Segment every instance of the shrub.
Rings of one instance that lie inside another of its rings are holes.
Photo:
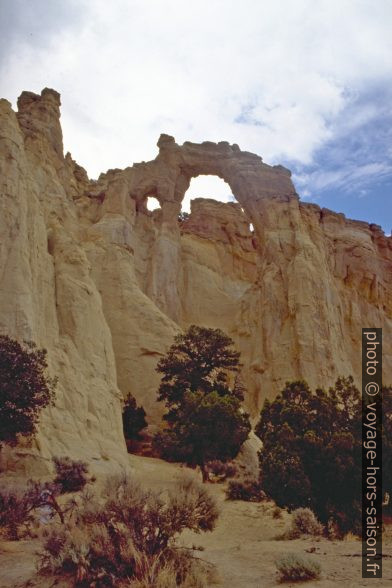
[[[177,548],[174,538],[186,528],[196,532],[212,530],[218,514],[215,502],[202,486],[189,479],[182,480],[163,499],[162,495],[142,488],[138,483],[124,477],[112,479],[108,485],[100,502],[96,497],[84,502],[84,506],[75,511],[63,528],[50,530],[41,555],[40,566],[41,573],[68,574],[72,576],[76,585],[89,585],[95,582],[99,585],[118,586],[124,580],[139,581],[139,586],[165,586],[164,579],[173,581],[168,586],[184,586],[191,575],[195,573],[196,562],[189,552]]]
[[[206,489],[190,477],[185,477],[177,483],[174,490],[169,491],[167,501],[154,492],[145,490],[137,483],[126,478],[118,480],[109,486],[109,496],[106,507],[114,519],[131,528],[136,546],[144,552],[153,554],[167,547],[171,539],[186,528],[196,532],[213,530],[218,514],[217,507],[215,502]]]
[[[289,553],[277,559],[275,563],[278,571],[280,574],[280,582],[290,582],[305,581],[315,579],[319,579],[321,572],[321,567],[319,563],[313,560],[308,557],[304,557],[296,553]]]
[[[125,402],[122,415],[124,435],[126,439],[138,439],[141,430],[147,427],[147,423],[145,417],[146,413],[143,407],[138,407],[135,398],[131,395],[129,395]]]
[[[334,519],[330,518],[327,522],[326,528],[326,532],[329,539],[331,540],[335,540],[342,539],[344,535],[343,534],[339,529],[338,525]]]
[[[182,588],[205,588],[214,583],[214,579],[212,571],[203,563],[194,559],[187,554],[182,554],[178,551],[173,561],[169,561],[156,570],[152,569],[145,579],[133,581],[129,584],[130,588],[174,588],[178,586]]]
[[[13,445],[17,442],[18,435],[27,436],[34,435],[41,410],[53,401],[56,383],[56,379],[51,379],[47,374],[46,350],[37,350],[35,343],[26,342],[22,345],[17,341],[6,336],[0,335],[0,448],[2,443]]]
[[[254,502],[260,502],[265,500],[266,496],[261,488],[259,483],[255,481],[230,481],[226,493],[227,499],[232,500],[240,500]]]
[[[0,527],[5,537],[11,540],[18,540],[20,537],[20,528],[22,525],[26,528],[31,520],[30,505],[25,496],[25,492],[21,488],[15,487],[1,488],[0,491]]]
[[[274,519],[281,519],[282,517],[282,509],[281,509],[278,507],[274,507],[272,513],[273,520]]]
[[[55,483],[59,484],[63,493],[80,491],[86,484],[88,480],[87,473],[88,475],[88,466],[86,462],[72,460],[68,457],[59,458],[55,457],[53,460],[56,472]]]
[[[236,465],[230,462],[226,463],[219,460],[213,460],[206,463],[206,468],[207,472],[211,473],[221,481],[234,477],[237,473]]]
[[[0,487],[0,526],[3,536],[11,540],[17,540],[31,534],[31,528],[34,521],[34,511],[42,502],[41,497],[43,490],[48,490],[54,497],[58,492],[58,488],[55,484],[47,483],[43,484],[29,480],[26,485],[5,484]]]
[[[307,508],[298,508],[292,512],[292,518],[291,527],[288,533],[289,538],[296,538],[302,535],[308,535],[317,536],[322,535],[324,529],[322,524],[318,521],[315,515],[311,509]]]

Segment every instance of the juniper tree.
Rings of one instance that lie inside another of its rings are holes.
[[[28,437],[35,434],[39,416],[43,408],[53,402],[56,380],[48,376],[47,369],[46,349],[39,350],[33,342],[20,343],[5,335],[0,335],[0,444],[7,444],[12,445],[16,444],[18,436]]]
[[[332,518],[343,532],[360,530],[361,510],[361,397],[351,377],[338,379],[335,386],[326,391],[319,389],[312,393],[306,382],[299,381],[288,383],[273,402],[266,400],[255,431],[263,443],[260,459],[262,487],[278,506],[293,509],[300,507],[310,507],[324,524]]]
[[[205,465],[208,461],[217,459],[225,461],[236,456],[242,444],[248,436],[250,430],[249,415],[241,410],[241,404],[244,398],[242,388],[229,386],[229,373],[236,374],[240,369],[240,354],[233,348],[234,341],[219,329],[210,329],[193,325],[183,334],[178,335],[168,352],[158,363],[157,371],[163,375],[158,393],[158,399],[165,402],[167,410],[164,419],[169,427],[155,436],[155,446],[165,458],[185,462],[192,466],[199,465],[203,473],[203,480],[207,478]]]
[[[138,439],[141,430],[147,427],[146,412],[142,406],[138,407],[136,400],[131,394],[129,394],[124,404],[122,415],[124,434],[126,439]]]

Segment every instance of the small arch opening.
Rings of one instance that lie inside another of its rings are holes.
[[[146,200],[146,206],[147,210],[152,211],[160,208],[160,204],[157,198],[156,198],[152,196],[148,196]]]

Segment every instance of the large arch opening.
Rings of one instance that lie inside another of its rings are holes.
[[[237,202],[228,183],[217,176],[211,175],[199,175],[191,179],[190,185],[185,194],[182,204],[182,211],[189,213],[190,211],[190,201],[195,198],[209,198],[224,202]]]
[[[190,182],[189,187],[185,193],[181,205],[181,211],[179,217],[180,222],[187,220],[191,211],[191,200],[198,198],[210,199],[225,203],[234,203],[240,205],[242,211],[248,219],[250,232],[254,234],[254,227],[244,209],[235,197],[229,184],[223,179],[216,175],[211,175],[201,174],[192,178]]]

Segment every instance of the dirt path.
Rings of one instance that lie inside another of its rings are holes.
[[[5,542],[0,542],[0,588],[12,588],[21,586],[34,576],[36,571],[35,566],[36,557],[35,553],[38,548],[38,541],[31,541]]]
[[[275,564],[275,558],[291,551],[317,559],[323,568],[322,576],[319,581],[300,584],[307,587],[330,588],[338,587],[351,588],[366,587],[373,588],[392,588],[392,528],[384,539],[383,580],[361,579],[361,543],[355,540],[349,541],[331,541],[324,539],[303,539],[284,541],[275,539],[290,525],[290,515],[284,512],[281,519],[273,518],[273,503],[251,503],[225,500],[224,487],[219,484],[210,484],[209,489],[215,496],[220,506],[221,514],[214,532],[198,534],[184,533],[180,539],[183,544],[189,546],[196,545],[205,548],[198,556],[216,565],[221,588],[271,588],[283,585],[278,582]],[[175,481],[183,471],[178,466],[157,460],[132,456],[133,466],[145,483],[158,487]],[[294,584],[285,583],[284,586],[298,587],[298,583]],[[307,550],[315,551],[310,554]]]
[[[361,544],[358,540],[334,542],[323,539],[299,539],[291,541],[275,539],[289,526],[290,516],[285,511],[280,519],[273,518],[273,505],[269,503],[251,503],[225,500],[224,487],[219,484],[210,484],[209,489],[217,499],[221,510],[221,515],[214,532],[201,534],[185,533],[181,536],[181,543],[189,547],[193,545],[201,546],[204,551],[196,552],[199,558],[216,565],[218,585],[222,588],[271,588],[282,586],[277,580],[275,561],[277,556],[291,551],[317,559],[322,565],[322,576],[319,581],[300,584],[309,588],[351,588],[366,587],[373,588],[392,588],[392,528],[389,528],[384,540],[384,576],[382,580],[362,580],[361,575]],[[35,576],[36,563],[39,544],[37,540],[0,543],[0,588],[20,588]],[[198,474],[173,464],[169,464],[158,459],[130,456],[130,461],[135,473],[143,483],[157,489],[171,486],[185,471],[200,478]],[[37,578],[26,585],[46,588],[53,585],[53,581]],[[297,588],[298,584],[285,583],[283,586]]]

